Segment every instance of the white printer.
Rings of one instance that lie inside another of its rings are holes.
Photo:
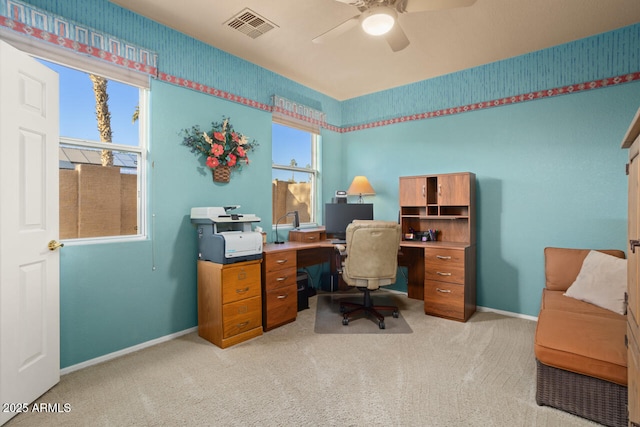
[[[258,259],[262,258],[262,234],[251,230],[251,222],[260,222],[260,218],[252,214],[229,213],[240,206],[226,206],[224,207],[195,207],[191,209],[191,222],[198,227],[199,251],[198,259],[223,264],[228,264],[238,262]]]

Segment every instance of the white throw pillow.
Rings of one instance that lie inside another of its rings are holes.
[[[593,304],[620,314],[624,315],[626,310],[624,299],[625,292],[627,288],[627,260],[592,250],[588,254],[576,279],[564,295]]]

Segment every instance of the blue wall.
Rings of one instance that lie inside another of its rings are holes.
[[[354,175],[367,174],[378,194],[371,198],[378,218],[396,220],[398,211],[398,175],[475,171],[478,179],[478,305],[535,316],[543,283],[543,247],[549,246],[625,248],[626,216],[625,154],[619,144],[640,102],[640,82],[613,87],[449,116],[343,133],[322,130],[322,202],[328,201],[336,189],[346,188]],[[152,81],[149,160],[150,236],[146,241],[66,247],[61,254],[61,367],[66,367],[196,325],[195,232],[188,219],[191,206],[241,204],[243,211],[259,215],[266,230],[271,222],[271,117],[268,113],[159,81]],[[159,71],[185,78],[267,104],[274,93],[325,111],[331,124],[346,126],[462,105],[640,71],[640,24],[555,48],[348,101],[340,102],[261,68],[203,44],[103,0],[29,0],[31,4],[159,52]],[[180,142],[179,130],[197,124],[204,126],[224,115],[231,117],[236,128],[258,140],[261,146],[253,153],[251,164],[225,185],[213,183],[210,174]]]
[[[477,174],[478,245],[477,304],[483,306],[536,316],[539,308],[541,290],[544,286],[543,248],[547,246],[625,249],[627,208],[625,165],[628,153],[620,148],[622,138],[640,102],[640,82],[627,85],[434,119],[411,122],[344,134],[343,141],[347,174],[368,176],[377,196],[368,198],[374,203],[377,218],[394,220],[398,217],[398,176],[469,171]]]

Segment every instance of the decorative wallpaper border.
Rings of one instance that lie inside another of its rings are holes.
[[[198,91],[206,94],[268,112],[272,112],[276,111],[284,115],[300,120],[315,124],[332,131],[337,132],[342,132],[339,126],[332,125],[327,123],[286,109],[270,105],[253,100],[221,90],[190,80],[171,75],[160,71],[157,76],[159,80],[178,86]]]
[[[160,72],[158,78],[172,84],[194,90],[265,111],[272,112],[276,110],[280,113],[305,121],[319,125],[328,130],[340,133],[344,133],[407,122],[448,116],[490,108],[570,94],[632,82],[640,80],[640,72],[629,73],[629,74],[544,90],[461,106],[451,107],[433,111],[403,116],[392,119],[381,120],[353,126],[341,127],[324,122],[318,121],[304,115],[298,114],[288,110],[262,103],[192,81]]]
[[[272,95],[272,105],[273,103],[272,111],[291,116],[299,120],[303,120],[319,126],[326,124],[326,114],[321,111],[312,108],[305,105],[285,98],[278,95]]]
[[[16,0],[0,0],[0,25],[16,32],[48,42],[73,51],[91,56],[126,68],[153,76],[157,76],[157,54],[151,50],[140,47],[95,30],[86,26],[79,25],[65,18],[50,13]]]
[[[427,112],[399,117],[393,119],[381,120],[363,124],[340,128],[340,132],[343,133],[372,128],[411,121],[427,119],[447,116],[506,105],[520,103],[534,100],[581,92],[589,90],[608,87],[640,80],[640,72],[635,72],[624,75],[613,77],[555,88],[538,91],[492,100],[461,106],[453,107]]]

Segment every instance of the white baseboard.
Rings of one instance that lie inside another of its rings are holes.
[[[477,306],[476,309],[480,312],[492,312],[506,316],[520,318],[535,321],[537,322],[538,318],[533,316],[517,313],[506,311],[495,309],[487,307]]]
[[[60,370],[60,375],[64,375],[84,368],[108,361],[124,355],[168,341],[192,332],[197,331],[197,326],[191,328],[161,337],[130,347],[111,353],[64,368]]]

